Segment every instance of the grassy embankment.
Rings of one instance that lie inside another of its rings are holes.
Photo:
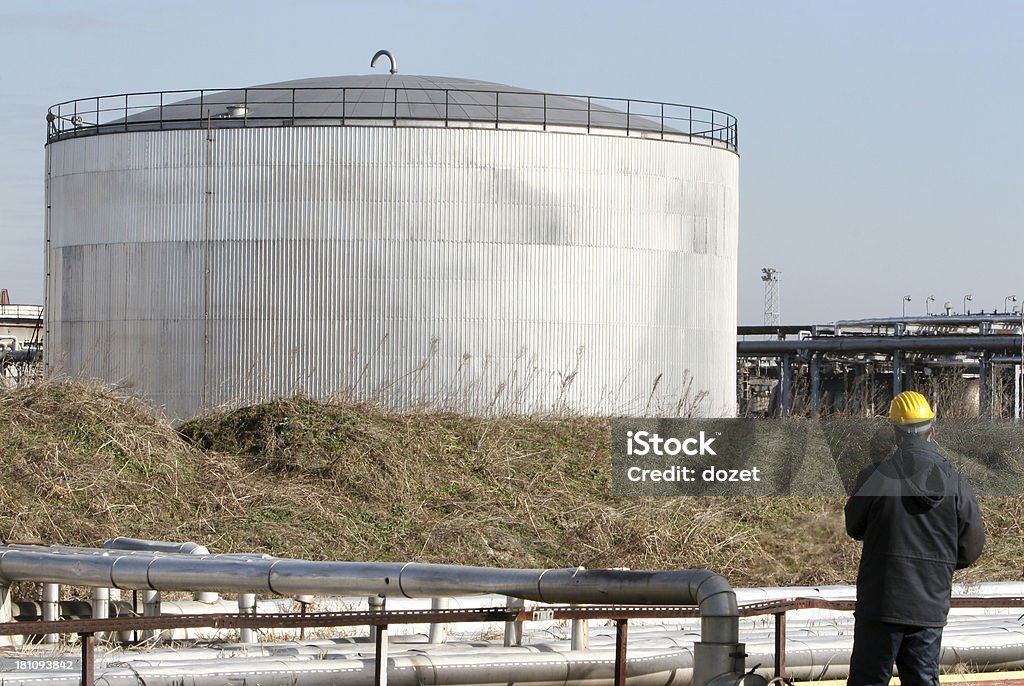
[[[80,384],[40,384],[22,389],[0,391],[0,537],[89,546],[116,535],[202,542],[216,552],[251,551],[313,559],[418,561],[524,567],[565,566],[655,568],[707,567],[723,573],[737,586],[852,582],[859,550],[843,533],[841,498],[610,498],[609,420],[574,418],[469,418],[448,414],[387,412],[372,406],[324,404],[300,398],[210,415],[175,430],[152,411],[109,390]],[[968,580],[1014,580],[1022,577],[1024,498],[983,499],[990,544],[981,563],[961,577]]]

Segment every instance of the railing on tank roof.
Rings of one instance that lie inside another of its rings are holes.
[[[0,304],[0,319],[16,319],[35,320],[43,317],[43,307],[40,305],[30,305],[14,304],[6,305]]]
[[[153,91],[100,96],[66,101],[48,108],[47,142],[99,134],[172,129],[284,127],[302,125],[330,126],[365,125],[388,126],[431,125],[451,127],[574,129],[631,136],[706,143],[738,151],[737,119],[732,115],[715,109],[654,101],[505,90],[473,90],[448,88],[356,87],[259,87],[242,89]]]

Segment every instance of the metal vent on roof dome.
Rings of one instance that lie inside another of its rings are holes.
[[[379,58],[383,57],[387,57],[390,63],[390,72],[393,76],[398,73],[397,65],[397,61],[390,51],[386,50],[380,50],[371,58],[370,68],[374,68]]]

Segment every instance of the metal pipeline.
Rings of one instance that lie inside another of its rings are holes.
[[[193,542],[173,542],[123,537],[115,537],[104,542],[102,549],[129,550],[144,552],[178,553],[210,555],[210,551],[206,547]],[[75,548],[63,547],[67,550],[78,550]]]
[[[432,598],[492,593],[548,603],[698,605],[701,615],[701,640],[695,647],[697,662],[693,683],[703,686],[721,675],[743,673],[743,645],[739,643],[738,613],[735,592],[724,578],[708,570],[649,571],[561,569],[530,570],[410,563],[323,562],[256,556],[195,555],[173,552],[83,548],[77,549],[11,545],[0,547],[0,581],[27,581],[136,590],[265,593],[288,597],[298,595],[372,595]]]
[[[408,655],[389,659],[387,683],[391,686],[561,686],[575,683],[590,686],[612,686],[615,661],[608,656],[598,660],[591,654],[534,653],[502,659],[493,654],[457,655]],[[308,686],[331,686],[342,683],[352,686],[372,686],[374,682],[373,658],[353,657],[321,660],[286,658],[255,660],[250,658],[217,660],[174,666],[112,666],[98,669],[95,677],[111,685],[137,686],[141,681],[150,686],[169,686],[183,684],[194,686],[218,686],[232,682],[258,683],[264,686],[293,686],[296,682]],[[636,651],[636,655],[627,660],[628,686],[686,686],[691,683],[691,657],[688,651],[653,654]],[[5,684],[39,684],[43,675],[47,684],[72,686],[80,683],[78,674],[65,672],[26,676],[11,673]]]
[[[836,336],[799,340],[741,341],[737,342],[737,352],[742,358],[758,355],[771,356],[801,352],[824,352],[879,353],[898,351],[933,352],[955,352],[988,351],[1010,353],[1021,350],[1021,339],[1020,335],[944,336]]]
[[[292,643],[265,643],[258,646],[226,645],[145,652],[117,651],[100,657],[96,676],[109,684],[168,686],[182,683],[211,686],[234,680],[265,684],[372,684],[373,662],[366,657],[366,644],[327,639]],[[393,640],[387,680],[393,686],[543,686],[611,686],[614,638],[610,627],[597,627],[590,652],[569,651],[568,636],[551,642],[550,628],[539,629],[523,648],[506,648],[469,638],[458,644],[430,645],[422,637]],[[1024,628],[1017,609],[1004,608],[980,610],[954,609],[944,633],[941,664],[993,670],[1024,667]],[[847,612],[792,611],[787,636],[787,675],[800,680],[844,677],[848,671],[853,619]],[[696,627],[691,620],[679,620],[676,627],[650,625],[641,620],[631,628],[627,686],[685,686],[693,681],[696,650],[690,648]],[[766,675],[772,662],[774,635],[770,620],[752,618],[745,620],[748,651],[746,668],[762,665],[757,674]],[[742,602],[797,597],[853,598],[853,588],[836,586],[738,590]],[[1024,596],[1024,583],[1001,583],[954,589],[954,595],[991,596]],[[3,683],[78,684],[78,675],[66,672],[58,674],[8,674]],[[544,636],[542,644],[535,643],[539,634]]]
[[[231,645],[215,649],[112,653],[102,657],[95,676],[109,684],[164,686],[185,683],[200,686],[221,684],[234,680],[265,684],[373,684],[373,658],[367,658],[365,645],[318,642],[313,645],[279,644],[261,646],[255,651]],[[614,661],[611,637],[604,636],[607,645],[587,653],[565,650],[565,641],[511,649],[472,643],[447,648],[421,643],[408,643],[389,659],[388,683],[394,686],[562,686],[570,685],[611,686]],[[631,649],[627,667],[627,686],[686,686],[696,679],[695,663],[700,661],[682,636],[675,639],[640,640]],[[1024,631],[1016,620],[1006,620],[1004,630],[983,637],[966,627],[945,639],[940,663],[944,666],[965,665],[999,670],[1024,667],[1020,647]],[[801,680],[846,677],[853,634],[846,630],[827,636],[820,625],[788,639],[787,676]],[[753,642],[747,666],[761,665],[757,673],[767,675],[772,661],[772,634],[763,631]],[[28,683],[77,684],[78,675],[66,672],[59,674],[6,675],[4,684]]]
[[[967,326],[975,326],[985,323],[991,324],[996,323],[1019,324],[1023,315],[1019,313],[1002,313],[985,315],[936,315],[901,317],[857,319],[853,320],[839,320],[834,323],[834,328],[837,332],[846,329],[881,328],[892,328],[897,325],[902,324],[936,327]]]
[[[165,552],[182,553],[196,555],[209,555],[210,551],[206,547],[193,542],[172,542],[124,537],[115,537],[106,541],[102,547],[107,549],[130,550],[145,552]],[[213,603],[219,601],[218,593],[203,592],[194,594],[195,600],[207,603]]]

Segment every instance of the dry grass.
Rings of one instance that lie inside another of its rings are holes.
[[[859,549],[843,532],[841,498],[610,498],[609,421],[604,419],[470,418],[452,414],[392,413],[371,406],[324,404],[298,397],[203,417],[174,430],[145,407],[98,386],[48,383],[0,393],[0,535],[8,539],[32,539],[77,545],[95,545],[114,535],[198,541],[217,551],[254,551],[312,559],[403,560],[523,567],[564,566],[656,568],[710,567],[737,584],[837,583],[854,580]],[[985,500],[991,543],[982,562],[969,579],[1020,579],[1024,497]]]

